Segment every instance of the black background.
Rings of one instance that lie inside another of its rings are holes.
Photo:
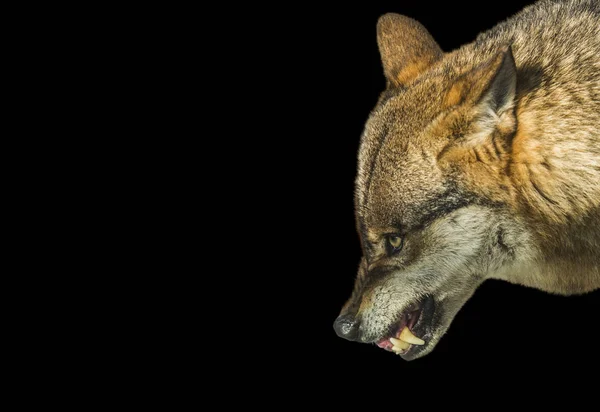
[[[476,35],[517,12],[530,2],[444,2],[436,5],[429,2],[398,1],[389,3],[361,2],[359,6],[344,5],[334,10],[296,10],[300,22],[287,31],[293,33],[286,40],[294,52],[277,69],[283,76],[282,91],[298,100],[287,115],[292,120],[281,133],[284,164],[295,155],[300,158],[286,178],[293,191],[292,198],[279,202],[285,216],[281,223],[284,267],[278,267],[278,276],[285,277],[286,285],[281,298],[297,294],[299,301],[282,303],[278,310],[278,321],[286,332],[281,338],[286,357],[300,360],[297,368],[310,370],[306,388],[320,389],[324,392],[346,391],[348,401],[367,385],[373,388],[416,386],[414,382],[454,382],[466,375],[484,385],[488,376],[509,376],[506,386],[523,387],[528,381],[591,382],[581,377],[600,365],[599,336],[600,290],[584,296],[564,297],[498,281],[487,281],[457,315],[447,334],[429,356],[409,363],[375,346],[349,342],[335,336],[332,324],[351,292],[361,252],[354,219],[353,195],[359,139],[365,122],[385,84],[376,44],[375,27],[378,16],[387,12],[395,12],[417,19],[428,29],[445,52],[475,40]],[[296,229],[289,230],[290,219]]]

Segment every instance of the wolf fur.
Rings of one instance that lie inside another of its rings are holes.
[[[377,25],[378,44],[388,85],[367,121],[359,149],[355,199],[356,220],[364,254],[353,294],[335,324],[338,335],[365,343],[377,342],[394,334],[399,319],[413,306],[429,297],[435,304],[431,317],[416,324],[414,332],[427,342],[422,346],[414,346],[402,356],[409,361],[430,353],[447,329],[455,315],[482,282],[492,277],[562,295],[581,294],[600,287],[600,0],[547,0],[539,2],[477,37],[474,42],[445,54],[424,27],[414,20],[397,14],[382,15]],[[390,236],[403,239],[401,250],[390,249]]]

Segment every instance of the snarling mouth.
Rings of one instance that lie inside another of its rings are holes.
[[[379,347],[399,355],[407,355],[409,351],[415,351],[414,347],[424,346],[427,342],[418,336],[425,337],[427,320],[431,320],[433,312],[433,299],[427,298],[422,301],[410,307],[401,314],[400,320],[393,325],[390,335],[376,342]]]

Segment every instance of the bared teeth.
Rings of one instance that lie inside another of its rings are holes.
[[[397,339],[393,338],[390,338],[390,342],[394,345],[393,346],[392,350],[397,351],[403,351],[409,348],[410,347],[410,343]]]
[[[397,355],[401,355],[405,353],[406,351],[401,349],[397,347],[393,347],[392,350],[393,353]]]
[[[401,332],[398,338],[402,341],[411,344],[420,345],[424,345],[425,341],[417,337],[412,333],[408,327],[404,327]],[[391,338],[390,340],[393,344],[394,343]]]
[[[400,331],[397,337],[390,337],[389,341],[392,345],[392,347],[388,349],[399,355],[406,353],[411,346],[411,344],[418,345],[425,345],[426,342],[422,339],[414,335],[410,329],[408,325],[405,325]],[[415,316],[415,313],[410,313],[408,317],[410,318]]]

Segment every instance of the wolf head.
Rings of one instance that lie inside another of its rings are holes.
[[[378,44],[388,85],[366,123],[360,146],[355,198],[356,222],[362,245],[363,253],[353,294],[334,324],[337,334],[347,339],[376,344],[409,360],[424,356],[431,351],[448,328],[455,315],[483,281],[512,267],[527,248],[527,234],[512,209],[515,197],[507,172],[510,156],[510,144],[517,127],[515,98],[517,87],[516,67],[510,45],[501,45],[495,50],[484,50],[470,58],[445,55],[424,27],[414,20],[395,14],[388,14],[380,18],[377,26]]]

